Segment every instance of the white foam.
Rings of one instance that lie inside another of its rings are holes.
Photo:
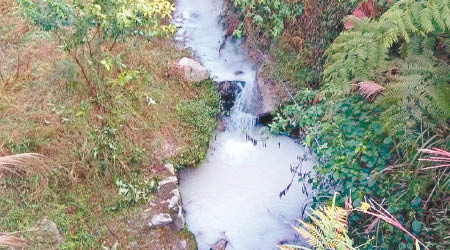
[[[291,226],[296,224],[296,218],[300,217],[303,206],[307,197],[303,193],[296,177],[286,196],[279,198],[279,193],[289,184],[292,177],[289,166],[297,162],[297,156],[303,152],[301,147],[290,138],[280,136],[272,137],[266,141],[266,148],[260,139],[256,146],[250,141],[246,142],[245,135],[231,131],[217,134],[217,140],[212,143],[206,160],[198,168],[186,171],[181,174],[181,183],[180,188],[188,226],[189,230],[195,234],[200,250],[209,249],[218,239],[226,237],[232,244],[226,249],[235,249],[239,250],[274,249],[279,242],[284,240],[293,241],[295,237],[294,231]],[[307,162],[302,166],[302,170],[307,171],[311,169],[312,162]]]

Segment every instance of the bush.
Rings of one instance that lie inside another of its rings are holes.
[[[176,29],[174,25],[168,23],[175,6],[166,0],[156,0],[152,1],[142,0],[129,1],[125,0],[105,0],[87,1],[77,0],[73,1],[63,0],[18,0],[23,10],[24,14],[30,21],[39,26],[41,30],[53,33],[63,48],[72,58],[81,72],[90,90],[91,97],[97,97],[97,85],[103,82],[106,74],[116,66],[121,72],[126,66],[112,52],[119,42],[124,42],[133,37],[140,36],[148,39],[165,36],[174,33]]]

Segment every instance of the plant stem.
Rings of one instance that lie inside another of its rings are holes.
[[[87,75],[86,69],[85,68],[79,60],[76,54],[76,50],[73,54],[69,52],[69,53],[73,58],[80,69],[84,78],[90,89],[90,95],[91,97],[95,97],[97,94],[96,88],[95,87],[92,82]]]

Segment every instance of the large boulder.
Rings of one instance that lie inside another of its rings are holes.
[[[197,82],[208,79],[209,78],[209,74],[208,70],[197,61],[193,59],[185,57],[183,58],[182,58],[175,64],[177,72],[182,78],[184,81],[193,82]]]

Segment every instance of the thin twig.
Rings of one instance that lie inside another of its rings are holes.
[[[427,209],[427,205],[429,202],[437,186],[439,186],[441,178],[442,178],[443,175],[444,177],[445,171],[443,171],[441,175],[439,175],[438,179],[426,201],[424,204],[424,211],[428,210]]]
[[[287,87],[284,82],[285,81],[281,81],[282,84],[288,94],[293,102],[298,106],[299,105],[296,101]]]
[[[87,75],[86,69],[85,68],[79,60],[76,54],[76,50],[73,54],[69,51],[69,53],[75,61],[76,63],[79,67],[85,80],[87,83],[90,89],[90,95],[93,97],[97,96],[96,95],[96,89],[92,82]]]

